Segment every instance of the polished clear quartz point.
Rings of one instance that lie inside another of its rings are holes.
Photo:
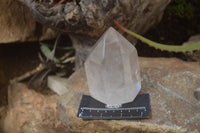
[[[97,42],[93,50],[85,62],[85,66],[88,84],[90,93],[92,97],[110,106],[118,106],[121,104],[133,101],[137,95],[141,88],[140,72],[139,68],[137,51],[134,46],[114,29],[112,27],[107,30]]]

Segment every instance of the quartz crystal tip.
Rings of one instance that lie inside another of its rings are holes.
[[[88,84],[90,93],[92,97],[108,105],[113,106],[133,101],[137,95],[141,88],[140,72],[139,68],[138,57],[137,52],[134,46],[112,27],[110,27],[95,44],[95,47],[91,53],[88,57],[85,63],[85,67]]]

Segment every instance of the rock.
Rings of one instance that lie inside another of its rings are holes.
[[[6,84],[8,79],[8,75],[5,74],[4,67],[4,63],[5,65],[4,59],[2,59],[1,54],[0,52],[0,62],[1,62],[0,65],[0,80],[1,78],[0,82],[0,86],[3,88]],[[0,50],[1,53],[3,51]],[[0,90],[1,92],[1,88]]]
[[[150,95],[151,114],[149,119],[139,120],[85,120],[77,118],[76,117],[82,94],[89,94],[85,73],[84,69],[81,69],[76,72],[69,78],[67,88],[68,88],[68,92],[60,96],[57,101],[57,94],[43,95],[34,91],[35,90],[27,89],[26,85],[19,83],[11,85],[10,84],[8,96],[9,102],[8,111],[5,119],[3,128],[5,133],[19,133],[23,132],[28,133],[42,133],[44,132],[53,133],[86,132],[159,132],[175,132],[200,131],[200,103],[194,96],[194,92],[200,85],[200,68],[198,63],[185,62],[177,59],[153,58],[140,58],[141,76],[143,79],[141,93],[149,93]],[[0,108],[0,112],[5,109]]]
[[[0,106],[2,105],[6,105],[7,103],[7,97],[6,99],[7,92],[5,88],[6,88],[6,84],[8,83],[8,76],[10,75],[6,74],[9,72],[5,71],[5,68],[7,68],[6,64],[5,66],[5,61],[3,57],[2,56],[3,51],[4,50],[0,49],[0,92],[1,96],[0,94],[1,99],[0,102]]]
[[[6,115],[7,107],[6,106],[2,106],[1,108],[0,106],[0,133],[3,133],[3,122]]]
[[[29,9],[16,0],[1,0],[0,3],[0,13],[1,11],[0,18],[0,30],[1,28],[0,36],[0,44],[5,43],[19,42],[32,41],[40,41],[42,40],[51,39],[55,37],[57,33],[53,30],[49,28],[43,26],[34,20],[31,13],[30,13]]]
[[[196,42],[200,41],[200,35],[193,35],[195,36],[191,36],[188,41],[183,43],[183,45],[189,45]]]
[[[59,95],[61,95],[67,92],[68,91],[67,86],[68,86],[67,81],[67,79],[66,78],[62,78],[57,76],[48,76],[47,85],[50,89]]]
[[[8,86],[10,87],[9,88],[9,92],[8,96],[9,102],[9,108],[6,117],[4,121],[4,128],[3,128],[5,133],[23,133],[21,132],[28,133],[61,133],[59,132],[65,133],[69,133],[66,128],[62,125],[58,118],[57,112],[56,99],[57,95],[56,94],[50,95],[43,95],[38,93],[33,90],[28,89],[26,85],[19,83]]]
[[[59,96],[58,101],[58,109],[59,117],[63,123],[70,131],[75,132],[85,132],[89,133],[96,132],[159,132],[175,132],[200,131],[200,114],[199,101],[195,98],[193,94],[195,89],[200,86],[200,64],[196,63],[186,62],[173,58],[169,59],[163,58],[140,58],[139,60],[140,64],[142,81],[141,95],[143,93],[150,93],[150,100],[151,110],[149,119],[133,120],[125,121],[127,120],[84,120],[76,117],[81,98],[83,94],[89,94],[85,71],[83,68],[77,71],[69,78],[68,82],[69,92]]]
[[[194,94],[195,98],[198,100],[200,100],[200,88],[196,88],[198,89],[195,89]]]
[[[200,50],[195,50],[197,51],[192,51],[184,53],[184,54],[188,60],[192,61],[196,61],[200,62]],[[190,45],[196,42],[200,42],[200,35],[193,35],[195,36],[191,36],[188,41],[183,43],[182,45],[184,46],[185,45]]]

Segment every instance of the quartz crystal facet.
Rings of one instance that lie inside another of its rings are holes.
[[[91,96],[99,101],[111,106],[117,106],[121,104],[133,101],[137,95],[141,88],[140,72],[139,68],[137,51],[134,46],[119,33],[114,29],[111,26],[102,36],[97,42],[93,50],[87,59],[85,63],[86,74],[88,83],[89,89]]]

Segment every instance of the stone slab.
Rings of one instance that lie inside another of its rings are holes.
[[[36,22],[32,16],[32,15],[28,8],[24,5],[16,0],[1,0],[0,3],[0,32],[0,44],[12,43],[17,42],[34,41],[38,41],[50,39],[55,38],[57,34],[57,32],[47,27],[41,25],[40,23]]]
[[[140,63],[142,82],[142,88],[140,93],[150,93],[150,101],[151,107],[149,119],[139,120],[85,120],[76,118],[76,117],[82,94],[89,94],[88,87],[86,80],[85,69],[81,69],[72,75],[67,82],[67,88],[68,92],[60,96],[53,93],[42,94],[31,89],[28,89],[26,85],[21,83],[13,84],[9,86],[8,97],[9,101],[8,110],[4,120],[3,121],[3,128],[5,133],[19,133],[23,132],[32,133],[56,133],[85,132],[89,133],[100,132],[114,132],[118,133],[125,132],[131,133],[138,132],[188,132],[192,131],[196,132],[200,132],[200,102],[194,96],[194,91],[200,87],[200,63],[186,62],[176,59],[156,58],[139,58]]]
[[[151,115],[149,119],[139,120],[128,120],[130,121],[122,120],[84,120],[76,117],[81,98],[83,94],[89,94],[85,71],[83,68],[77,71],[69,78],[68,82],[68,86],[69,92],[62,95],[58,98],[57,105],[60,119],[63,123],[70,131],[79,132],[182,132],[193,131],[197,132],[200,131],[200,103],[194,96],[194,90],[200,86],[200,63],[186,62],[173,58],[169,59],[163,58],[140,58],[139,60],[140,64],[142,81],[142,88],[140,93],[149,93],[150,95]]]
[[[58,117],[56,101],[57,94],[47,94],[45,95],[37,92],[28,88],[25,84],[20,83],[16,83],[11,85],[10,85],[8,89],[8,100],[9,98],[8,105],[8,110],[5,118],[3,124],[3,133],[71,133],[67,129],[61,122]]]

